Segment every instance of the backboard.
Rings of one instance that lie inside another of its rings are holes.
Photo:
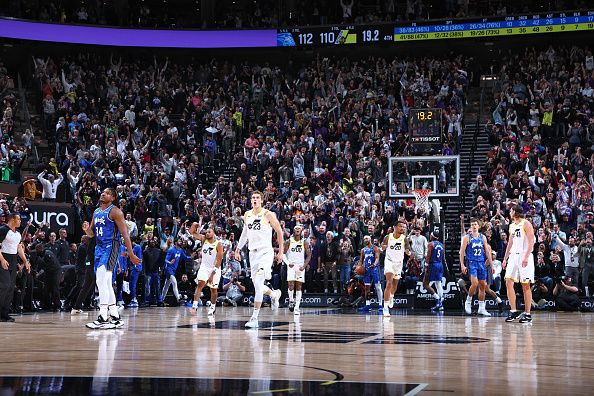
[[[415,156],[413,157],[392,157],[389,159],[388,180],[390,196],[394,198],[415,198],[411,190],[418,189],[432,189],[432,193],[429,199],[445,197],[455,197],[459,195],[460,189],[460,156]]]

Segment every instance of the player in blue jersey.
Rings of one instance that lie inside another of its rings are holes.
[[[487,274],[487,267],[491,268],[492,255],[490,246],[487,242],[486,237],[479,232],[479,223],[477,219],[471,217],[470,224],[471,230],[469,234],[465,235],[462,239],[459,255],[462,274],[469,272],[471,283],[465,305],[465,311],[469,316],[472,312],[472,299],[478,287],[478,294],[479,304],[478,315],[491,316],[485,309],[485,294]]]
[[[445,259],[445,249],[443,245],[440,241],[440,236],[438,231],[433,231],[430,236],[430,242],[428,245],[428,249],[426,259],[426,268],[422,286],[436,299],[436,304],[431,310],[443,310],[443,289],[442,280],[446,266]],[[435,284],[435,289],[431,288],[431,283]]]
[[[123,326],[116,304],[116,297],[112,285],[112,273],[116,265],[119,255],[120,241],[122,237],[128,253],[130,262],[134,265],[140,263],[140,259],[133,253],[133,249],[123,213],[120,209],[112,205],[117,195],[113,188],[106,188],[99,197],[100,205],[95,211],[91,223],[85,221],[82,226],[83,231],[90,237],[96,236],[95,259],[94,265],[96,274],[96,281],[99,292],[99,300],[100,310],[98,319],[94,322],[88,323],[86,327],[98,329],[118,328]]]
[[[175,275],[178,267],[181,260],[187,261],[192,260],[193,257],[187,256],[182,247],[182,240],[178,239],[174,245],[168,249],[165,258],[164,274],[165,282],[161,294],[161,301],[165,301],[166,296],[170,286],[173,286],[173,291],[177,304],[181,301],[181,296],[178,290],[177,281]]]
[[[138,303],[136,294],[137,290],[137,286],[138,280],[143,271],[142,260],[142,248],[138,241],[136,237],[133,243],[133,253],[142,261],[138,264],[133,264],[129,261],[130,274],[129,272],[130,280],[129,279],[130,285],[131,301],[129,305],[131,308],[138,307]]]
[[[371,236],[367,235],[364,238],[364,246],[360,253],[360,263],[363,263],[365,267],[365,273],[363,279],[365,286],[365,295],[366,305],[360,309],[360,311],[367,312],[371,311],[369,295],[372,282],[375,286],[378,300],[378,302],[382,299],[383,295],[379,270],[380,258],[381,253],[380,249],[372,244]],[[378,309],[382,310],[381,305]]]

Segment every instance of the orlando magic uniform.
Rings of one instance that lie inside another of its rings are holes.
[[[443,261],[445,251],[442,243],[438,241],[433,241],[433,248],[429,265],[428,272],[428,280],[431,282],[435,281],[437,282],[441,282],[444,274]]]
[[[94,267],[96,272],[99,267],[104,266],[107,271],[113,271],[116,265],[120,253],[121,235],[114,221],[109,218],[109,213],[114,206],[111,205],[104,210],[100,208],[96,209],[93,216],[94,228],[94,233],[96,237],[95,258]]]
[[[363,280],[365,285],[370,285],[373,283],[377,284],[380,282],[380,278],[379,274],[378,267],[371,268],[369,267],[375,263],[375,250],[373,245],[370,247],[364,247],[363,252],[364,256],[363,259],[366,271]]]
[[[468,234],[469,240],[466,250],[466,258],[469,275],[475,277],[479,280],[486,280],[487,277],[485,263],[486,262],[485,249],[483,242],[483,236],[479,233],[477,237],[474,237],[472,233]]]

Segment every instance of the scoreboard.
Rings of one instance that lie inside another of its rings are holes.
[[[282,47],[296,47],[309,46],[332,45],[369,44],[374,44],[384,42],[392,42],[394,38],[393,26],[389,25],[379,25],[373,26],[363,25],[344,25],[340,26],[310,27],[303,27],[277,30],[277,46]]]
[[[569,14],[562,13],[556,14],[506,17],[502,19],[486,18],[478,20],[464,21],[447,21],[443,23],[413,23],[407,26],[395,26],[394,31],[394,41],[398,42],[422,40],[491,37],[545,33],[552,33],[586,31],[594,31],[594,12],[577,12]]]
[[[346,45],[376,45],[382,43],[397,43],[426,40],[498,37],[553,33],[594,31],[594,11],[567,12],[472,19],[432,21],[367,25],[345,25],[291,28],[277,30],[277,47],[300,47]]]

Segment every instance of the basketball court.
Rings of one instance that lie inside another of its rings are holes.
[[[207,319],[205,307],[194,316],[188,308],[158,308],[125,310],[126,327],[118,330],[88,330],[84,326],[90,317],[48,313],[17,316],[17,322],[0,326],[0,341],[4,347],[1,362],[0,394],[84,394],[216,394],[392,395],[473,394],[589,394],[594,381],[594,360],[589,330],[594,319],[590,314],[537,313],[532,324],[505,323],[503,317],[482,318],[461,316],[458,311],[433,314],[411,310],[397,310],[389,320],[377,314],[364,315],[341,309],[304,309],[297,319],[285,308],[274,313],[268,308],[261,313],[259,330],[244,330],[244,324],[252,313],[248,307],[218,308],[215,321]]]

